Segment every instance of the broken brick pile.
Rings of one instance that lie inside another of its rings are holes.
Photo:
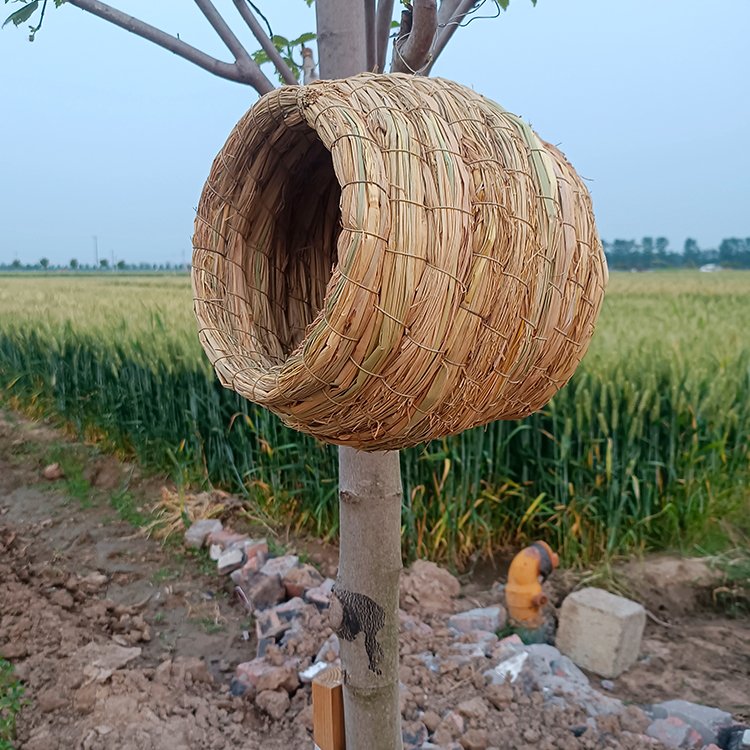
[[[693,748],[697,750],[745,750],[750,747],[750,730],[723,711],[681,701],[672,701],[652,706],[626,706],[619,700],[595,689],[582,671],[555,647],[545,644],[523,644],[517,634],[500,640],[495,633],[506,625],[508,615],[501,604],[456,613],[459,584],[447,571],[419,560],[402,579],[400,619],[400,702],[405,750],[570,750],[617,747],[639,750],[646,748]],[[229,574],[243,604],[254,617],[258,645],[255,658],[237,666],[230,693],[251,701],[275,722],[294,721],[312,731],[312,706],[294,698],[313,678],[331,664],[339,664],[339,641],[328,622],[327,612],[334,583],[294,556],[270,557],[265,539],[256,540],[222,529],[216,521],[195,523],[185,535],[190,546],[208,544],[220,570]],[[605,679],[601,685],[606,691],[611,683]]]

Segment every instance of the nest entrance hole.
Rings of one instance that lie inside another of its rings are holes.
[[[245,215],[248,229],[244,237],[244,269],[248,281],[252,280],[256,291],[248,302],[252,315],[253,335],[272,365],[281,366],[304,339],[307,327],[315,320],[324,305],[326,290],[337,256],[337,242],[340,231],[340,186],[335,174],[331,155],[315,132],[303,121],[292,128],[282,124],[277,131],[266,136],[255,153],[251,167],[261,166]]]

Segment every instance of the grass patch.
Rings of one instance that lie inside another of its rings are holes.
[[[179,572],[170,570],[169,568],[162,568],[154,573],[152,576],[152,581],[156,586],[167,580],[173,579],[179,577]]]
[[[14,743],[17,737],[16,724],[16,717],[24,705],[29,705],[28,701],[23,700],[25,689],[21,683],[15,677],[13,666],[0,655],[0,750],[14,750]]]
[[[109,502],[110,506],[119,514],[120,518],[135,527],[141,527],[145,526],[153,520],[144,513],[131,493],[126,490],[120,490],[112,495]]]
[[[715,589],[713,593],[714,602],[720,610],[733,615],[744,615],[750,612],[750,549],[743,547],[736,547],[709,558],[709,565],[713,568],[722,572],[725,577],[725,584]]]
[[[91,458],[92,450],[85,446],[60,442],[55,442],[47,450],[45,460],[46,465],[55,463],[59,464],[64,474],[64,478],[53,486],[62,490],[73,499],[77,499],[82,509],[93,507],[92,497],[92,487],[84,475],[85,469]]]

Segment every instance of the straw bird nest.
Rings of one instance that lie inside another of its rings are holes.
[[[215,160],[201,198],[196,221],[192,279],[200,339],[223,385],[278,414],[286,424],[330,442],[370,450],[400,449],[499,419],[519,419],[539,409],[568,381],[586,351],[602,301],[608,273],[586,187],[560,151],[540,139],[522,120],[467,88],[445,80],[413,76],[363,74],[352,78],[279,89],[262,97],[242,118]]]

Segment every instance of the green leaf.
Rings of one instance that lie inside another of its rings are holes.
[[[300,44],[304,44],[307,42],[315,40],[317,35],[311,32],[303,34],[299,37],[289,42],[289,46],[294,47]]]
[[[400,23],[397,21],[393,21],[392,20],[390,29],[399,28],[400,28]]]
[[[495,0],[498,5],[504,10],[508,10],[507,9],[509,5],[509,0]]]
[[[6,19],[2,26],[4,27],[9,23],[13,23],[16,27],[28,20],[38,7],[38,0],[34,0],[28,4],[14,12]]]
[[[256,51],[257,52],[252,53],[252,57],[255,62],[259,65],[270,62],[270,59],[265,51],[261,49]]]
[[[289,46],[289,41],[285,37],[278,35],[274,35],[272,38],[273,43],[278,47],[285,46]]]

